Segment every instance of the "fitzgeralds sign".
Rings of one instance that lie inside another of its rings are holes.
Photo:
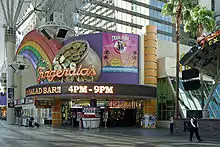
[[[67,68],[68,69],[53,70],[49,70],[45,71],[45,67],[38,67],[38,70],[39,76],[37,77],[37,81],[43,81],[47,79],[50,82],[54,81],[57,77],[59,79],[65,77],[74,77],[78,76],[87,77],[92,77],[96,76],[96,72],[95,68],[91,65],[90,65],[87,67],[83,67],[83,65],[79,65],[77,68],[73,69]]]

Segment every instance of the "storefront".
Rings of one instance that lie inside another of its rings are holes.
[[[6,109],[7,111],[6,102],[6,94],[2,92],[0,92],[0,119],[2,120],[6,120]]]
[[[134,125],[140,123],[141,115],[141,111],[144,99],[155,98],[156,92],[156,87],[150,86],[137,85],[121,84],[112,84],[80,82],[81,83],[55,83],[41,84],[33,86],[26,88],[26,96],[31,97],[35,97],[35,104],[37,107],[52,108],[52,123],[57,125],[64,124],[70,125],[72,121],[70,118],[72,117],[73,113],[83,112],[83,109],[88,107],[99,108],[101,118],[103,111],[107,108],[109,112],[109,125],[117,126],[118,125]]]
[[[33,117],[35,121],[37,121],[42,124],[48,124],[48,120],[49,122],[52,118],[51,117],[51,107],[48,108],[40,107],[40,109],[37,108],[39,108],[35,103],[34,99],[31,97],[25,97],[27,98],[16,99],[14,102],[15,106],[14,111],[15,120],[15,124],[25,126],[27,125],[27,119],[30,119],[28,118]]]
[[[31,62],[36,72],[37,85],[29,86],[26,89],[26,97],[32,98],[36,107],[40,109],[51,109],[52,113],[52,126],[69,125],[78,125],[78,123],[72,123],[71,119],[79,120],[81,116],[85,120],[86,120],[100,118],[100,123],[102,123],[102,113],[108,111],[108,125],[117,126],[129,126],[142,123],[141,121],[143,114],[143,107],[147,101],[156,99],[156,86],[144,85],[139,85],[139,36],[134,34],[112,33],[106,33],[92,34],[74,37],[64,41],[60,44],[56,42],[49,40],[43,36],[37,31],[31,31],[23,40],[16,54],[22,55]]]

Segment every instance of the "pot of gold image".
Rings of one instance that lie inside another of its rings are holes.
[[[74,77],[68,77],[71,79],[67,81],[96,81],[99,79],[101,71],[101,61],[98,55],[90,46],[87,40],[77,40],[72,42],[62,47],[54,59],[53,69],[56,70],[62,69],[66,69],[68,68],[72,70],[76,69],[78,70],[86,68],[90,71],[87,72],[89,72],[94,69],[95,71],[95,76],[88,76],[80,77],[82,76]],[[83,80],[76,80],[76,78],[83,78]]]

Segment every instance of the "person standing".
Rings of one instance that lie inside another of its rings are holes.
[[[103,119],[105,126],[105,128],[107,128],[108,114],[108,110],[106,108],[103,114]]]
[[[170,127],[170,133],[173,134],[174,121],[174,117],[172,115],[170,118],[170,123],[169,121]]]
[[[199,142],[203,141],[200,137],[198,130],[198,124],[197,120],[194,116],[190,118],[190,123],[189,121],[190,125],[190,131],[189,129],[190,135],[190,141],[192,141],[193,136],[194,132],[196,136],[198,141]]]

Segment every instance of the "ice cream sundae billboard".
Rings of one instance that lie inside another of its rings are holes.
[[[102,66],[103,72],[117,72],[134,73],[138,73],[138,36],[133,34],[112,33],[111,33],[106,33],[108,34],[103,34],[103,45],[102,49],[103,53],[102,58]]]

